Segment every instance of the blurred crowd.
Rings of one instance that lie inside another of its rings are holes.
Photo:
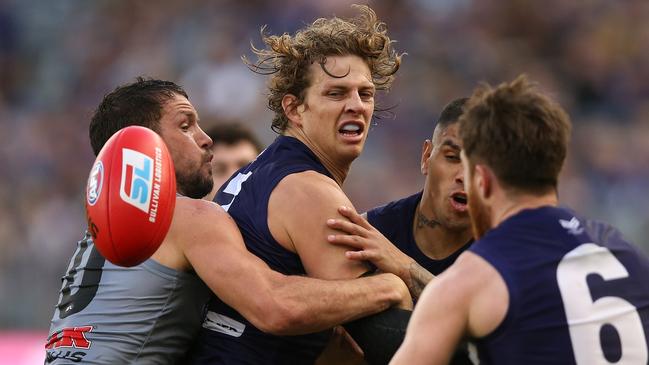
[[[87,138],[90,115],[104,94],[140,75],[172,80],[185,87],[205,126],[235,117],[254,129],[267,145],[274,137],[264,95],[265,78],[248,70],[239,57],[251,56],[250,43],[261,46],[260,29],[264,24],[271,33],[292,32],[319,16],[350,15],[349,0],[310,1],[306,0],[231,0],[137,1],[115,0],[77,1],[0,0],[0,328],[47,329],[64,271],[85,226],[83,206],[85,181],[94,157]],[[406,53],[393,90],[378,100],[390,111],[380,113],[373,126],[363,156],[356,162],[344,187],[359,211],[414,192],[423,185],[418,165],[422,142],[431,135],[437,114],[445,103],[460,96],[468,96],[478,82],[500,83],[524,72],[561,103],[570,114],[574,125],[571,152],[560,182],[560,201],[584,214],[612,222],[644,251],[649,252],[649,24],[649,2],[642,0],[618,1],[598,0],[578,1],[474,0],[377,0],[368,2],[386,23],[398,51]]]

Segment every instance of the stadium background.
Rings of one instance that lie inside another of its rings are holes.
[[[206,127],[222,118],[238,118],[253,128],[266,144],[271,143],[270,114],[265,107],[264,78],[247,70],[239,56],[249,54],[250,42],[260,46],[259,28],[266,23],[271,33],[291,32],[318,17],[350,14],[349,0],[306,1],[292,0],[138,1],[0,0],[0,334],[0,364],[18,352],[16,343],[36,342],[40,352],[65,267],[84,228],[83,197],[85,180],[93,159],[86,130],[91,112],[105,93],[139,75],[174,80],[186,88]],[[419,155],[422,141],[431,135],[434,119],[446,102],[469,93],[479,81],[498,83],[525,72],[566,107],[575,125],[570,154],[560,182],[560,200],[585,214],[614,223],[647,253],[649,249],[649,26],[649,1],[584,1],[388,0],[368,2],[386,23],[399,51],[407,52],[393,90],[382,99],[383,105],[395,105],[394,116],[381,119],[372,128],[363,156],[356,162],[344,187],[359,211],[420,190]]]

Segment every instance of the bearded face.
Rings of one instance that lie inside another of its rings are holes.
[[[491,211],[482,198],[475,178],[476,170],[476,166],[469,162],[464,152],[462,152],[461,157],[463,166],[465,190],[467,192],[468,202],[468,209],[470,217],[473,235],[476,240],[481,238],[486,232],[492,228],[491,223]]]
[[[472,178],[469,179],[468,200],[468,208],[471,220],[472,229],[474,237],[476,240],[481,238],[487,231],[491,229],[491,216],[489,210],[482,200],[478,191],[478,189]]]
[[[199,164],[198,169],[188,171],[176,168],[177,190],[187,197],[197,199],[201,198],[210,193],[213,187],[213,180],[211,174],[211,165],[209,173],[206,173],[201,170]]]

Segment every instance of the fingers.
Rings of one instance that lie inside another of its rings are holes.
[[[365,356],[363,351],[357,343],[351,336],[348,332],[343,329],[343,331],[342,335],[344,338],[348,343],[353,350],[355,352],[361,356]]]
[[[365,244],[363,238],[356,235],[328,235],[327,238],[328,242],[333,244],[347,246],[351,247],[355,249],[365,249]]]
[[[366,251],[347,251],[346,253],[345,251],[345,256],[349,259],[360,261],[371,261],[376,258],[376,255],[370,252]]]
[[[371,227],[367,221],[359,214],[353,209],[350,208],[345,206],[342,206],[338,208],[338,212],[342,215],[347,218],[352,222],[366,229],[368,229]]]
[[[364,237],[366,236],[367,230],[359,225],[352,222],[348,222],[341,219],[328,219],[326,223],[329,227],[343,232],[351,235],[355,235],[359,236]]]
[[[346,332],[342,326],[338,325],[333,328],[333,334],[336,336],[343,336]]]

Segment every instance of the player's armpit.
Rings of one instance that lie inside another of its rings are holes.
[[[268,211],[268,220],[269,228],[274,238],[286,248],[298,254],[306,271],[309,276],[326,279],[341,279],[358,277],[367,271],[368,267],[365,262],[349,260],[345,257],[345,252],[351,248],[344,246],[335,246],[327,242],[327,236],[337,232],[331,228],[327,227],[326,222],[328,218],[346,219],[338,211],[338,207],[342,205],[352,207],[351,203],[336,182],[328,177],[313,171],[307,171],[286,176],[273,191],[269,200]]]

